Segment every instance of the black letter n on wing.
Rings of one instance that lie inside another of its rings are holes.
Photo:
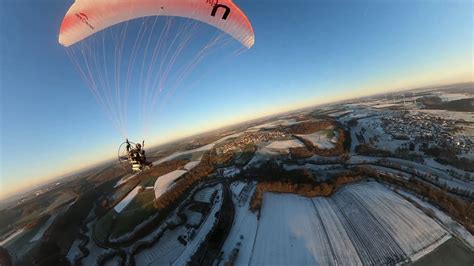
[[[226,20],[231,11],[229,7],[225,5],[221,4],[218,4],[214,5],[214,6],[212,10],[211,15],[211,16],[215,16],[217,11],[219,8],[223,8],[225,9],[224,13],[222,17],[222,19]]]

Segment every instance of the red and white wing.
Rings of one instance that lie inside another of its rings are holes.
[[[59,43],[67,47],[76,43],[100,31],[116,24],[137,18],[151,16],[173,16],[184,17],[197,20],[213,26],[227,33],[243,45],[248,48],[252,47],[254,43],[254,33],[251,25],[245,14],[230,0],[76,0],[64,17],[60,30],[59,39]]]

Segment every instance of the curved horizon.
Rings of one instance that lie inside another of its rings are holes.
[[[180,91],[171,99],[167,108],[154,118],[150,135],[141,136],[138,129],[132,128],[130,138],[144,138],[153,146],[202,132],[266,116],[312,106],[378,94],[421,87],[474,81],[472,33],[472,2],[427,2],[423,1],[379,3],[364,1],[337,3],[325,1],[285,3],[278,1],[269,6],[266,2],[235,1],[252,22],[257,41],[251,50],[224,63],[211,60],[197,71],[204,73],[210,65],[219,67],[219,75],[206,75],[189,91]],[[18,192],[113,158],[121,138],[73,68],[64,50],[57,42],[57,29],[71,2],[28,1],[2,3],[1,13],[7,22],[1,25],[1,82],[2,92],[1,130],[0,200]]]

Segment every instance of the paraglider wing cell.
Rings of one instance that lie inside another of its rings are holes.
[[[175,0],[171,1],[167,0],[76,0],[70,8],[64,18],[60,30],[59,39],[59,43],[67,47],[76,43],[100,31],[116,24],[137,18],[151,16],[173,16],[189,18],[203,22],[213,26],[225,32],[248,48],[252,47],[254,43],[254,33],[251,24],[243,12],[230,0]]]

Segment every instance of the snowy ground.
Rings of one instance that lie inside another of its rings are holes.
[[[452,166],[448,165],[441,164],[437,162],[432,158],[425,157],[424,160],[426,164],[428,166],[439,170],[448,172],[449,171],[455,172],[457,174],[461,176],[472,175],[474,176],[474,174],[470,172],[465,171]]]
[[[263,142],[257,144],[257,150],[252,158],[244,167],[244,169],[261,164],[263,162],[273,158],[276,156],[279,156],[283,154],[288,154],[290,148],[305,147],[305,145],[300,141],[296,139],[290,139],[290,140]]]
[[[91,232],[93,226],[92,224],[94,223],[89,222],[86,227],[88,231],[83,231],[82,227],[81,226],[80,232],[86,236],[87,240],[79,238],[76,238],[72,244],[68,252],[66,257],[73,266],[76,257],[82,256],[83,254],[79,247],[83,242],[84,241],[94,241],[92,240],[91,240],[89,235]],[[95,207],[93,207],[93,208],[89,213],[85,221],[90,221],[94,220],[93,218],[95,215]]]
[[[194,196],[194,200],[199,202],[206,203],[210,203],[212,196],[216,190],[217,190],[220,185],[215,185],[217,186],[207,187],[197,192]]]
[[[343,110],[329,114],[330,117],[339,117],[347,115],[353,112],[353,110]]]
[[[384,112],[375,117],[371,117],[360,119],[359,118],[357,126],[352,129],[351,130],[351,140],[355,140],[353,147],[355,148],[356,145],[362,143],[359,143],[358,138],[354,135],[352,133],[362,135],[365,141],[365,144],[370,144],[376,148],[387,150],[393,152],[397,149],[409,141],[393,139],[392,135],[386,133],[383,127],[380,117],[387,115],[392,116],[394,115],[393,112]],[[366,131],[361,131],[363,127]],[[355,149],[350,150],[352,151]]]
[[[224,168],[222,173],[223,177],[229,178],[233,177],[238,174],[240,173],[240,169],[235,167],[236,166],[232,166],[230,167]]]
[[[451,101],[463,99],[469,98],[473,97],[473,95],[465,93],[442,93],[438,95],[437,96],[443,100],[441,101]]]
[[[114,207],[114,210],[118,213],[119,213],[133,200],[140,191],[142,188],[141,186],[137,186],[124,198]]]
[[[183,213],[186,215],[187,219],[186,223],[193,226],[199,225],[202,218],[202,214],[199,212],[197,212],[189,210],[185,210]]]
[[[227,140],[227,139],[234,138],[239,136],[244,133],[237,133],[222,138],[214,142],[195,149],[178,152],[176,152],[168,156],[153,162],[152,165],[155,166],[160,164],[174,159],[183,155],[186,155],[200,152],[204,152],[212,149],[215,145]]]
[[[453,188],[466,189],[470,191],[474,191],[474,182],[469,182],[458,179],[451,176],[446,172],[429,166],[414,162],[397,158],[386,158],[387,161],[404,166],[408,168],[414,169],[414,171],[421,174],[424,173],[430,174],[430,175],[439,177],[440,182],[445,182],[449,187]]]
[[[380,114],[380,111],[378,110],[373,111],[366,108],[360,108],[360,107],[356,105],[348,108],[354,109],[353,110],[353,112],[347,115],[342,117],[339,119],[338,120],[344,123],[352,119],[359,119],[364,118],[375,115]]]
[[[269,160],[275,157],[283,154],[287,154],[289,153],[289,149],[288,148],[284,149],[268,149],[267,147],[263,146],[264,147],[259,147],[252,158],[243,168],[244,170],[249,168],[250,167],[256,167],[263,163],[264,162]]]
[[[238,182],[231,183],[232,198],[235,208],[235,213],[233,225],[222,248],[223,256],[223,260],[219,263],[224,266],[226,262],[229,262],[229,258],[233,250],[238,250],[238,254],[236,260],[234,261],[234,265],[249,265],[250,257],[252,253],[253,245],[257,229],[258,222],[256,214],[249,210],[249,205],[251,197],[255,189],[255,183]]]
[[[429,203],[424,201],[420,199],[414,195],[407,192],[401,191],[400,190],[396,192],[420,204],[423,207],[433,212],[436,219],[449,231],[454,235],[463,240],[470,246],[471,250],[474,250],[474,236],[470,233],[461,225],[455,221],[449,216]]]
[[[200,165],[198,164],[202,161],[198,160],[200,161],[192,161],[186,164],[184,167],[185,170],[189,171],[198,165]]]
[[[369,211],[374,220],[379,223],[381,228],[387,233],[402,250],[404,254],[413,261],[428,253],[451,237],[439,224],[409,203],[404,199],[378,183],[372,182],[362,185],[354,185],[347,188],[334,198],[341,197],[346,201],[353,202]]]
[[[94,220],[87,225],[88,230],[89,240],[86,246],[84,247],[89,251],[89,255],[82,260],[82,265],[96,265],[97,260],[101,255],[111,250],[107,249],[104,249],[96,245],[95,242],[91,236],[93,229],[93,226],[95,222],[95,220]]]
[[[114,186],[114,188],[115,188],[121,185],[126,183],[130,180],[134,178],[137,174],[129,174],[127,175],[126,175],[119,180]]]
[[[233,182],[230,186],[231,191],[232,191],[234,197],[238,197],[243,189],[247,184],[248,183],[238,181],[237,182]]]
[[[82,241],[80,239],[76,239],[71,246],[68,252],[66,257],[72,265],[74,262],[75,258],[81,255],[81,250],[80,252],[79,246]]]
[[[220,195],[219,200],[215,201],[206,219],[197,230],[193,228],[188,228],[185,226],[179,226],[172,230],[166,230],[159,240],[150,248],[144,250],[135,256],[135,261],[136,265],[185,265],[186,263],[205,238],[211,229],[215,221],[217,212],[220,211],[222,204],[222,186],[218,185]],[[186,245],[182,244],[177,238],[181,236],[188,240]]]
[[[334,145],[337,141],[337,136],[336,136],[332,138],[328,138],[327,133],[326,131],[318,131],[310,134],[300,135],[296,135],[303,138],[309,141],[315,146],[321,149],[331,149],[335,147],[335,145]]]
[[[338,219],[336,211],[333,207],[333,204],[329,198],[318,197],[312,199],[315,208],[319,218],[321,221],[327,236],[327,241],[331,243],[332,255],[336,258],[338,264],[345,265],[362,265],[356,249],[348,234],[344,228],[342,222]]]
[[[167,230],[161,237],[159,241],[150,248],[146,249],[135,256],[135,265],[168,265],[180,255],[185,247],[185,246],[177,240],[180,235],[186,235],[190,229],[188,229],[183,226],[180,226],[172,230]]]
[[[278,120],[266,123],[249,128],[248,131],[253,131],[263,129],[273,129],[282,126],[287,126],[297,124],[302,122],[304,121],[297,121],[294,119],[285,119],[283,120]]]
[[[449,239],[451,235],[436,222],[403,198],[376,182],[366,182],[346,186],[330,198],[307,198],[289,194],[265,193],[254,246],[250,261],[250,265],[368,265],[393,264],[416,260],[428,253]]]
[[[389,103],[381,103],[376,105],[375,105],[372,107],[379,109],[381,109],[386,108],[399,106],[399,104]]]
[[[21,228],[23,229],[20,229],[16,231],[6,238],[0,242],[0,246],[5,246],[6,244],[22,234],[25,230],[25,229]]]
[[[294,139],[290,139],[292,140],[276,141],[274,141],[265,147],[265,149],[272,151],[283,152],[289,152],[289,148],[305,147],[304,146],[304,144],[298,140]]]
[[[162,176],[158,177],[154,185],[155,194],[155,198],[158,198],[163,194],[169,189],[172,187],[173,183],[174,179],[175,180],[184,174],[188,172],[187,171],[181,170],[176,170],[174,171],[169,173]]]
[[[40,229],[30,241],[29,241],[30,243],[33,242],[40,240],[41,240],[46,230],[47,230],[54,220],[56,218],[57,214],[53,214],[45,223],[45,224],[42,225]]]
[[[324,234],[324,230],[321,225],[311,199],[288,194],[264,193],[263,206],[254,247],[250,262],[251,265],[331,265],[332,257],[330,248]]]
[[[196,234],[192,237],[192,241],[187,244],[185,249],[176,260],[172,262],[172,265],[184,265],[188,263],[190,258],[196,251],[200,245],[205,239],[208,234],[211,230],[216,220],[218,213],[221,209],[222,205],[222,196],[223,190],[221,184],[220,187],[219,192],[213,204],[212,208],[205,221],[201,225]]]
[[[440,117],[450,120],[464,120],[467,122],[474,122],[474,113],[470,112],[461,112],[442,110],[433,110],[424,109],[420,110],[415,110],[409,112],[411,113],[415,113],[419,112],[422,113],[426,113]]]
[[[449,175],[446,170],[442,170],[433,167],[432,168],[430,164],[426,165],[411,161],[395,158],[388,157],[384,158],[380,157],[356,156],[352,156],[347,163],[350,164],[355,164],[366,163],[377,164],[379,160],[383,159],[385,164],[388,163],[398,167],[399,166],[405,171],[411,172],[420,175],[425,175],[432,176],[431,181],[433,182],[437,182],[441,185],[445,183],[448,186],[452,188],[458,188],[464,190],[474,191],[474,182],[461,180]],[[434,177],[438,177],[440,181],[436,181]]]

